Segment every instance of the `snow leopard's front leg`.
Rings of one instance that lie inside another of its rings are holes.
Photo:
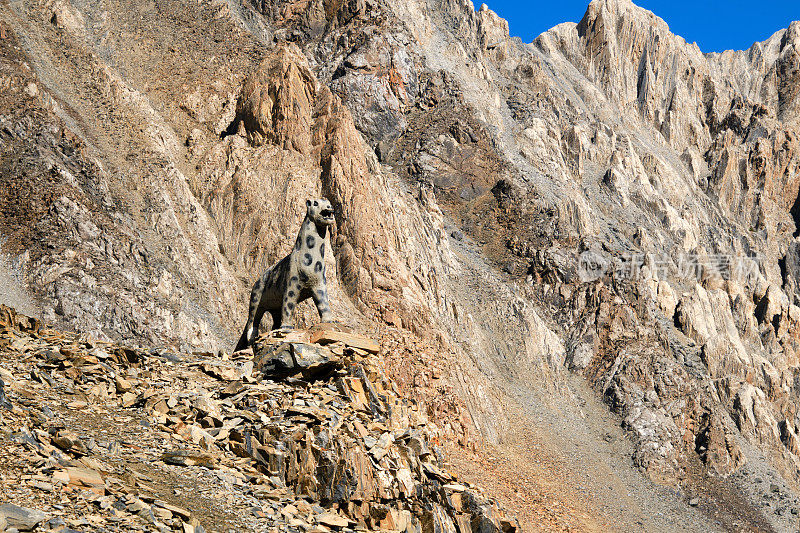
[[[312,290],[312,298],[316,306],[322,322],[332,322],[332,315],[328,299],[327,288],[325,283],[321,283],[318,287]]]

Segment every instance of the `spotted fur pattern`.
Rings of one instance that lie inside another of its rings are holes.
[[[273,322],[273,328],[293,328],[293,317],[297,304],[312,297],[323,322],[331,321],[331,312],[328,299],[325,269],[325,239],[328,227],[334,222],[333,209],[329,201],[325,199],[315,199],[306,201],[307,213],[298,235],[292,252],[266,271],[255,283],[251,293],[247,323],[235,350],[241,350],[252,344],[258,333],[259,325],[264,314],[270,312]]]

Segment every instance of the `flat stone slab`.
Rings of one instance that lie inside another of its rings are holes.
[[[374,340],[365,336],[327,329],[312,332],[309,340],[311,343],[323,345],[338,342],[340,342],[350,347],[360,349],[373,354],[377,354],[380,349],[379,344]]]
[[[351,521],[334,512],[325,512],[316,516],[316,520],[320,523],[329,527],[342,528],[349,526],[351,523]]]
[[[15,528],[21,531],[31,531],[40,523],[47,519],[48,515],[39,510],[21,507],[10,503],[0,504],[0,516],[4,519],[7,528]]]
[[[196,451],[181,450],[165,452],[162,456],[161,459],[164,463],[179,466],[204,466],[212,469],[216,463],[216,458],[212,455]]]

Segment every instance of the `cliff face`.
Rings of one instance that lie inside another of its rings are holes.
[[[791,398],[795,396],[797,314],[793,265],[798,178],[797,137],[793,73],[797,23],[746,51],[707,56],[670,32],[663,21],[627,1],[592,2],[578,25],[562,24],[526,46],[508,37],[506,25],[484,7],[475,14],[469,4],[407,4],[393,9],[407,24],[429,68],[447,73],[446,86],[458,86],[461,97],[440,107],[469,109],[458,117],[476,117],[492,141],[485,144],[434,131],[434,119],[421,134],[411,126],[399,134],[405,148],[394,163],[421,181],[430,181],[469,232],[485,243],[484,252],[512,273],[527,273],[534,299],[552,310],[565,350],[566,364],[593,381],[639,440],[635,461],[659,480],[682,479],[690,458],[699,458],[710,470],[729,475],[746,461],[737,441],[739,435],[770,450],[771,459],[789,480],[798,478],[797,458],[792,451],[796,420]],[[477,176],[470,179],[471,191],[441,177],[466,149],[473,153],[488,150],[498,158],[489,192]],[[601,256],[605,262],[625,260],[624,268],[611,268],[605,278],[586,283],[578,273],[582,251]]]
[[[104,338],[212,351],[230,348],[246,315],[245,297],[257,273],[289,251],[308,196],[326,195],[337,209],[329,267],[336,315],[365,329],[397,328],[404,340],[436,345],[444,372],[432,387],[428,360],[395,371],[429,405],[445,405],[450,394],[466,405],[470,416],[452,416],[453,406],[442,408],[452,437],[510,443],[507,421],[528,421],[557,445],[602,439],[601,429],[583,425],[582,385],[570,376],[578,373],[620,418],[633,442],[633,462],[652,478],[724,502],[729,489],[751,499],[764,493],[752,474],[777,470],[783,480],[765,520],[782,529],[800,476],[797,410],[800,320],[798,217],[798,53],[800,22],[745,51],[706,55],[671,32],[663,20],[625,0],[594,0],[579,23],[559,25],[527,45],[509,36],[506,21],[468,1],[200,1],[188,8],[177,1],[123,3],[112,0],[41,0],[0,6],[0,106],[0,211],[4,251],[26,280],[44,319]],[[550,433],[550,419],[576,421],[572,435]],[[725,491],[704,483],[708,474],[730,477]],[[742,519],[721,505],[725,525]],[[308,305],[300,311],[303,324],[315,315]]]

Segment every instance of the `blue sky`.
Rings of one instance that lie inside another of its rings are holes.
[[[787,27],[792,20],[800,20],[800,0],[726,0],[632,0],[638,5],[653,12],[666,21],[672,32],[682,36],[689,42],[697,42],[702,52],[717,52],[729,49],[746,49],[755,42],[764,40],[780,29]],[[520,37],[526,42],[531,42],[536,36],[559,23],[568,21],[578,22],[582,17],[590,0],[549,0],[541,2],[528,2],[516,0],[487,0],[487,6],[509,21],[511,34]],[[476,9],[480,6],[482,0],[474,0]]]

